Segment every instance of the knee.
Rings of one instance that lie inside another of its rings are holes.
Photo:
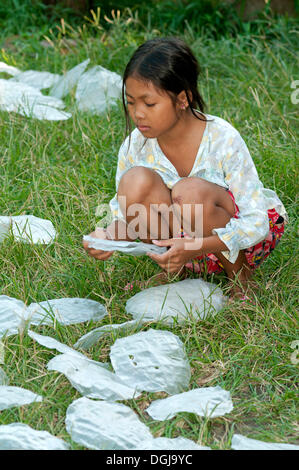
[[[123,195],[129,197],[133,197],[135,202],[140,202],[144,201],[151,191],[156,177],[160,178],[158,174],[152,169],[141,166],[137,166],[128,170],[122,177],[119,184],[118,189],[118,196]]]
[[[210,183],[200,178],[196,177],[185,177],[187,178],[182,178],[179,182],[175,184],[172,190],[171,194],[172,198],[172,202],[180,205],[185,204],[191,204],[195,203],[202,204],[206,204],[213,201],[213,197],[211,193]]]

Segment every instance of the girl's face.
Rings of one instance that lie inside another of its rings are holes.
[[[180,118],[179,107],[174,105],[170,97],[166,92],[155,87],[152,82],[146,82],[136,78],[128,77],[125,84],[126,88],[127,105],[129,114],[136,126],[143,135],[148,138],[158,138],[172,130],[175,126]]]

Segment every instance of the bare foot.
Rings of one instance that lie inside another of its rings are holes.
[[[236,301],[240,300],[240,301],[249,303],[254,304],[255,302],[255,298],[254,294],[258,288],[258,284],[255,282],[249,279],[245,280],[241,280],[239,279],[232,282],[231,283],[231,287],[229,291],[230,300],[232,301]]]

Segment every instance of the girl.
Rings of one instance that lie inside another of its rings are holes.
[[[127,126],[130,131],[130,117],[136,127],[125,140],[119,151],[116,178],[117,193],[109,203],[115,220],[105,229],[98,229],[90,235],[102,238],[134,240],[138,238],[145,242],[169,248],[163,255],[147,254],[167,273],[182,273],[186,268],[199,273],[206,269],[208,273],[217,273],[224,270],[230,280],[234,281],[233,294],[244,294],[253,270],[259,266],[275,247],[283,234],[286,212],[282,203],[274,192],[263,187],[247,147],[239,133],[230,123],[219,117],[203,113],[206,106],[196,86],[200,70],[197,61],[189,47],[182,41],[176,38],[158,38],[146,42],[137,49],[125,69],[123,80],[123,102]],[[85,242],[84,247],[91,256],[105,261],[114,253],[91,249]],[[138,233],[132,224],[138,207],[144,208],[138,216]],[[182,229],[178,231],[175,227],[177,222]]]

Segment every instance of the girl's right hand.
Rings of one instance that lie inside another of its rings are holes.
[[[93,248],[88,247],[88,242],[84,241],[83,242],[83,246],[86,251],[90,256],[95,258],[96,259],[105,261],[106,260],[111,257],[114,252],[115,251],[107,251],[97,250]],[[90,232],[89,236],[96,238],[104,239],[109,240],[108,236],[103,228],[97,227],[94,232]]]

